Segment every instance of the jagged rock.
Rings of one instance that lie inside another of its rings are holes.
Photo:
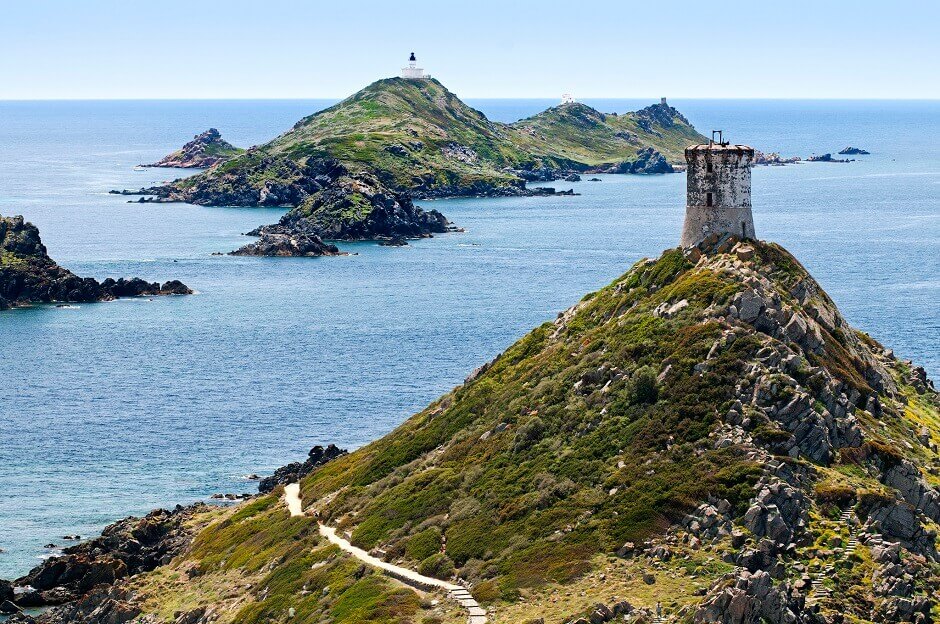
[[[860,148],[848,146],[837,152],[841,155],[869,155],[870,152]]]
[[[205,509],[204,505],[198,503],[187,507],[178,506],[171,511],[161,509],[155,510],[143,518],[130,517],[108,526],[102,532],[101,536],[84,543],[64,549],[63,554],[46,560],[23,577],[14,581],[15,585],[34,588],[35,592],[16,595],[15,602],[21,606],[34,606],[63,603],[81,597],[96,587],[111,585],[119,579],[150,570],[167,563],[190,544],[194,529],[186,523],[196,513]]]
[[[306,176],[313,178],[303,190],[303,198],[296,207],[284,215],[277,224],[259,227],[248,234],[268,239],[271,251],[280,251],[279,255],[289,255],[294,246],[288,242],[293,239],[304,243],[303,247],[323,251],[322,241],[317,245],[316,240],[392,240],[424,237],[455,230],[449,221],[436,210],[424,210],[414,205],[409,195],[394,192],[372,175],[364,173],[352,174],[336,161],[321,161],[316,165],[308,162]],[[293,196],[291,202],[301,198]],[[274,255],[255,253],[252,255]],[[292,237],[285,240],[281,236]]]
[[[815,613],[805,608],[805,598],[784,582],[775,587],[770,575],[766,571],[749,572],[743,571],[736,577],[727,577],[715,585],[694,615],[694,621],[699,624],[757,624],[763,622],[774,624],[820,624],[825,621]]]
[[[263,232],[258,240],[229,253],[235,256],[282,256],[309,257],[346,255],[334,245],[324,243],[318,236],[301,233],[295,235]]]
[[[258,489],[260,493],[267,493],[275,489],[279,485],[285,485],[296,482],[320,466],[348,452],[338,448],[333,444],[329,444],[326,448],[318,445],[310,449],[307,460],[303,463],[295,462],[277,469],[273,475],[261,479]]]
[[[604,168],[597,168],[590,170],[591,172],[617,174],[654,174],[673,173],[675,169],[665,158],[665,157],[652,147],[646,147],[637,152],[635,159],[631,160],[627,160]]]
[[[195,135],[194,139],[186,144],[179,150],[170,154],[159,161],[148,165],[141,165],[147,167],[200,168],[211,167],[232,157],[244,151],[223,140],[218,130],[213,127],[205,132]]]
[[[191,290],[179,281],[173,280],[163,284],[147,282],[138,278],[116,280],[109,278],[100,283],[93,278],[81,278],[56,264],[48,255],[45,247],[41,242],[38,229],[32,224],[24,221],[22,216],[0,217],[0,309],[32,303],[105,301],[121,297],[148,295],[192,294]]]

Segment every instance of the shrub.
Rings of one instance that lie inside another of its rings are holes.
[[[405,552],[410,559],[421,561],[426,559],[434,554],[439,552],[442,544],[440,529],[433,527],[425,530],[415,535],[408,540],[405,548]]]
[[[658,389],[656,375],[655,371],[649,366],[641,366],[632,376],[627,385],[627,396],[630,403],[635,405],[642,404],[650,404],[655,403],[658,399]]]
[[[543,421],[537,415],[521,425],[517,431],[513,441],[513,451],[518,452],[527,449],[537,442],[545,434],[545,426]]]
[[[455,570],[454,562],[446,555],[442,553],[438,553],[428,557],[421,562],[418,569],[420,574],[444,580],[450,579],[453,575]]]
[[[834,504],[840,507],[843,507],[853,502],[856,494],[854,488],[845,483],[824,481],[816,485],[815,490],[816,496],[819,501],[823,503]]]

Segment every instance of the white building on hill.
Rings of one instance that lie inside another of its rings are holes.
[[[573,95],[569,93],[566,93],[562,95],[561,100],[561,104],[568,104],[575,103],[576,101]]]
[[[423,79],[430,77],[426,74],[423,69],[416,66],[416,57],[414,52],[412,52],[409,59],[409,64],[401,69],[401,78],[408,79]]]

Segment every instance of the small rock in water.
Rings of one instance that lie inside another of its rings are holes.
[[[53,543],[49,543],[45,545],[44,544],[44,548],[51,549],[57,548],[57,545]]]

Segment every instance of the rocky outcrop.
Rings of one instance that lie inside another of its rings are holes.
[[[775,152],[766,153],[759,151],[755,151],[754,157],[751,163],[754,166],[778,166],[800,162],[801,158],[797,156],[789,157],[782,157],[779,153]]]
[[[415,205],[407,194],[393,192],[372,175],[364,173],[353,174],[343,169],[334,170],[337,175],[325,186],[309,195],[302,204],[284,215],[277,225],[264,226],[253,231],[254,235],[277,234],[303,234],[329,240],[355,241],[429,237],[436,233],[442,233],[452,230],[451,223],[437,210],[426,211]]]
[[[45,247],[41,242],[38,229],[20,216],[10,217],[0,217],[0,309],[33,303],[64,302],[88,302],[112,300],[117,298],[150,295],[192,294],[191,289],[175,279],[162,284],[147,282],[139,278],[123,279],[107,279],[101,282],[91,278],[82,278],[59,266],[48,255]]]
[[[756,624],[766,622],[773,624],[821,624],[826,621],[811,609],[806,609],[805,596],[796,591],[787,583],[774,584],[769,574],[764,571],[751,572],[742,571],[735,576],[726,577],[714,586],[694,615],[694,621],[698,624]]]
[[[315,446],[309,451],[307,459],[303,462],[294,462],[275,470],[273,475],[263,478],[259,483],[259,493],[267,493],[273,490],[279,485],[285,485],[296,482],[312,472],[317,468],[334,459],[347,454],[346,450],[340,449],[333,444],[329,444],[326,448],[319,445]]]
[[[844,148],[838,152],[841,155],[868,155],[871,153],[861,148],[849,146]]]
[[[324,243],[318,236],[300,232],[295,235],[270,232],[263,232],[258,241],[246,245],[230,253],[235,256],[275,256],[308,257],[346,255],[334,245]]]
[[[187,143],[180,149],[168,155],[159,161],[146,165],[140,165],[146,167],[193,168],[209,168],[245,151],[232,145],[223,139],[217,129],[211,128],[206,131],[195,136],[193,140]]]
[[[655,174],[672,173],[676,170],[666,159],[663,155],[650,146],[638,151],[634,159],[621,162],[617,164],[590,168],[585,172],[590,173],[631,174]]]
[[[14,585],[29,590],[16,595],[15,603],[21,606],[55,605],[77,600],[94,589],[114,584],[117,580],[151,570],[170,561],[191,543],[195,530],[189,523],[190,518],[206,508],[204,504],[195,504],[187,507],[177,506],[173,511],[161,509],[155,510],[143,518],[129,517],[106,527],[99,537],[64,550],[62,555],[49,558],[24,576],[14,581]]]

